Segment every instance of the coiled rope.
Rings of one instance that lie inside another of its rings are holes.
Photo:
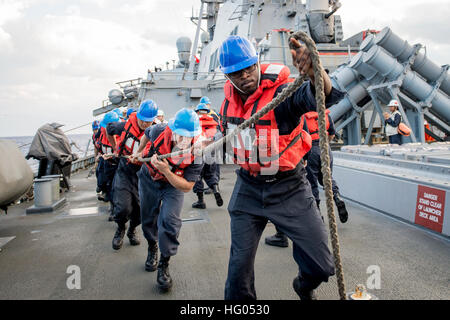
[[[321,156],[323,180],[325,192],[330,233],[336,271],[339,294],[341,300],[346,300],[344,277],[340,254],[340,248],[333,202],[332,179],[330,164],[329,144],[326,126],[326,112],[324,88],[324,82],[322,72],[323,70],[318,51],[314,42],[311,38],[302,31],[299,31],[290,36],[293,38],[302,41],[310,51],[315,80],[315,96],[317,104]],[[203,149],[202,152],[207,154],[222,147],[222,145],[227,143],[234,137],[242,131],[254,124],[261,118],[268,113],[273,110],[300,88],[305,78],[299,75],[294,82],[290,83],[278,96],[250,118],[244,122],[227,135]],[[193,148],[188,149],[169,154],[161,155],[157,157],[160,160],[178,156],[192,152]],[[139,158],[138,161],[143,162],[150,162],[150,158]]]

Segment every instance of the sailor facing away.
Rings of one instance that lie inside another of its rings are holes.
[[[116,159],[111,159],[105,160],[104,155],[113,153],[112,143],[108,138],[106,130],[108,124],[120,121],[119,117],[116,113],[111,111],[106,114],[100,124],[100,129],[97,138],[97,148],[96,146],[98,163],[97,169],[98,173],[97,184],[97,191],[103,193],[97,197],[98,199],[110,203],[109,216],[108,220],[112,221],[114,209],[113,196],[113,184],[114,178],[118,165]]]
[[[209,110],[209,111],[208,115],[212,117],[218,123],[220,123],[220,117],[212,107],[211,104],[209,97],[205,96],[200,99],[200,103],[206,104],[206,105]],[[220,166],[218,163],[215,167],[216,170],[215,175],[215,179],[220,182]],[[211,188],[207,188],[204,192],[206,194],[212,194],[213,190]],[[218,133],[220,137],[221,137],[221,133]],[[220,126],[217,128],[220,129]]]
[[[112,246],[114,250],[119,250],[122,246],[126,228],[126,222],[131,221],[127,233],[131,245],[139,245],[140,243],[136,233],[136,227],[140,225],[140,205],[138,189],[138,178],[137,173],[141,167],[141,163],[127,159],[121,156],[130,156],[138,150],[141,137],[144,133],[145,129],[152,125],[158,110],[156,103],[151,100],[146,100],[141,103],[139,110],[135,113],[131,113],[127,122],[120,122],[109,125],[107,131],[110,136],[116,135],[120,136],[116,145],[114,145],[115,155],[120,158],[119,165],[114,180],[114,191],[113,195],[114,209],[114,219],[118,226],[112,242]]]
[[[215,195],[216,203],[219,207],[223,206],[223,201],[218,187],[220,178],[219,164],[215,160],[216,153],[213,152],[209,155],[204,155],[204,159],[205,163],[200,176],[194,186],[193,191],[198,196],[198,201],[192,204],[192,208],[202,209],[206,209],[206,205],[204,201],[204,188],[203,179]],[[212,141],[220,139],[222,137],[219,126],[218,117],[215,120],[210,114],[210,110],[206,104],[201,103],[197,105],[195,111],[199,116],[204,138],[212,142]]]
[[[100,156],[100,151],[99,140],[98,142],[100,135],[100,123],[98,120],[94,120],[92,124],[92,133],[93,131],[92,137],[91,137],[94,148],[94,153],[96,165],[96,169],[97,187],[97,193],[101,192],[98,186],[98,182],[99,170],[98,163]]]
[[[307,178],[310,184],[311,184],[312,192],[315,198],[317,206],[320,212],[320,205],[319,184],[323,186],[322,168],[319,131],[318,118],[318,114],[316,111],[312,111],[303,115],[303,116],[312,139],[312,148],[308,154],[306,170],[307,170]],[[332,177],[332,184],[333,198],[338,210],[340,220],[342,223],[346,223],[348,219],[348,213],[344,201],[341,199],[338,186],[335,180]],[[288,239],[283,233],[277,230],[276,235],[265,238],[265,243],[269,245],[281,247],[288,247]],[[334,138],[336,132],[333,120],[329,115],[330,111],[326,109],[326,125],[328,137],[330,141]],[[330,161],[330,168],[333,169],[333,157],[331,149],[329,147]]]
[[[174,119],[170,120],[167,124],[161,123],[153,126],[145,131],[148,142],[142,154],[142,158],[151,158],[151,162],[145,163],[139,172],[139,196],[141,200],[141,216],[143,233],[148,243],[148,255],[145,265],[145,270],[151,272],[158,270],[157,282],[161,290],[168,291],[172,286],[172,279],[169,272],[169,258],[177,254],[179,243],[178,238],[182,224],[181,213],[184,197],[184,193],[190,192],[200,175],[203,164],[194,164],[194,157],[192,153],[166,159],[161,161],[157,159],[157,155],[162,155],[191,148],[202,132],[197,114],[193,111],[184,108],[177,112]],[[161,258],[158,264],[158,243],[161,254]]]
[[[333,259],[328,247],[328,235],[306,176],[306,171],[301,162],[303,157],[311,149],[311,138],[307,132],[303,130],[302,115],[317,108],[314,96],[314,75],[309,51],[297,41],[292,38],[291,43],[296,49],[291,51],[295,67],[303,74],[307,74],[311,80],[303,84],[293,95],[260,119],[254,126],[255,131],[243,131],[232,144],[234,161],[242,167],[237,172],[237,180],[228,207],[231,220],[231,245],[227,278],[225,288],[225,299],[230,300],[256,299],[254,267],[255,255],[262,232],[269,220],[293,241],[293,256],[300,269],[293,282],[294,289],[301,299],[315,299],[314,290],[335,273]],[[287,66],[276,64],[259,65],[255,48],[246,38],[231,35],[219,48],[221,69],[228,79],[224,88],[225,98],[221,108],[222,124],[224,130],[231,130],[265,106],[288,85],[290,72]],[[343,93],[333,88],[330,79],[324,70],[322,70],[325,86],[326,106],[330,107],[343,98]],[[257,157],[259,161],[252,161],[250,154],[255,145],[261,150],[266,150],[265,156]],[[278,170],[269,174],[265,171],[274,163],[278,166]],[[273,145],[270,138],[274,134],[278,134],[278,142]]]
[[[390,110],[390,114],[386,112],[384,113],[385,121],[385,126],[386,134],[389,140],[389,144],[395,144],[402,145],[402,136],[398,132],[398,127],[400,124],[402,119],[401,114],[398,110],[399,106],[399,102],[396,100],[391,100],[388,106]]]

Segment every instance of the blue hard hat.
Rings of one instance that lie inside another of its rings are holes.
[[[132,114],[132,113],[137,111],[136,110],[132,108],[129,108],[127,111],[127,115],[126,113],[127,117],[131,116],[129,115]]]
[[[210,99],[206,96],[205,96],[201,98],[200,103],[201,104],[211,104]]]
[[[111,111],[107,113],[106,113],[103,119],[100,124],[102,126],[100,127],[106,128],[106,126],[110,123],[114,122],[118,122],[120,120],[119,116],[116,112],[112,111]]]
[[[200,103],[200,105],[199,103],[195,109],[196,113],[197,112],[201,110],[207,111],[209,112],[210,110],[205,103]]]
[[[119,117],[122,117],[122,113],[120,109],[118,108],[117,108],[112,111],[116,113],[117,113]]]
[[[169,128],[175,133],[181,136],[188,137],[194,137],[199,135],[202,131],[198,115],[192,110],[184,108],[176,112],[175,118],[171,119],[168,124]]]
[[[153,122],[157,115],[158,109],[158,107],[156,103],[152,100],[146,100],[141,103],[141,104],[138,111],[137,112],[137,118],[143,121],[148,122]]]
[[[98,120],[94,120],[96,121],[93,121],[92,126],[92,130],[98,130],[100,127],[100,122]]]
[[[258,56],[255,47],[246,38],[239,36],[229,36],[222,44],[219,50],[220,70],[225,74],[232,73],[244,69],[257,63],[258,61]]]

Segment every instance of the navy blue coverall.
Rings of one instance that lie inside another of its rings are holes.
[[[184,193],[174,187],[168,182],[160,180],[154,181],[151,176],[148,167],[144,164],[138,173],[139,179],[139,196],[141,200],[141,214],[142,228],[144,236],[148,242],[149,247],[153,247],[158,242],[160,250],[162,256],[167,257],[176,255],[179,244],[178,238],[182,223],[181,213],[184,197]],[[193,164],[184,169],[184,179],[190,182],[197,181],[201,173],[203,164]],[[165,129],[168,124],[162,123],[149,128],[144,132],[150,141],[155,141],[158,137]]]
[[[204,165],[201,173],[193,188],[193,192],[196,193],[200,193],[205,191],[203,180],[205,181],[208,187],[212,189],[213,187],[214,186],[219,184],[220,176],[220,169],[219,164],[216,163],[208,164],[205,163]]]
[[[98,189],[106,194],[105,200],[106,202],[110,201],[112,204],[113,198],[113,180],[118,166],[117,161],[113,159],[105,160],[100,156],[96,170],[97,184]],[[99,139],[102,130],[99,130],[94,139]]]
[[[319,189],[319,184],[323,187],[323,178],[321,169],[322,163],[321,165],[320,139],[313,141],[311,150],[308,154],[307,161],[307,178],[311,186],[313,194],[316,200],[316,202],[320,202]],[[328,118],[330,125],[328,131],[329,136],[336,135],[335,129],[334,122],[328,114]],[[332,178],[332,186],[333,194],[339,193],[339,189],[335,180]],[[330,157],[330,167],[333,171],[333,156],[330,147],[329,151]]]
[[[302,288],[313,290],[335,273],[333,259],[328,247],[328,235],[315,202],[310,185],[306,177],[306,171],[301,162],[294,171],[286,172],[280,172],[274,176],[251,176],[243,169],[238,170],[236,183],[228,206],[228,210],[231,218],[231,245],[228,272],[225,288],[225,300],[245,300],[257,298],[254,283],[254,264],[256,253],[260,238],[269,220],[293,241],[293,256],[298,266]],[[301,116],[307,112],[316,110],[316,104],[314,96],[314,88],[307,82],[290,97],[274,110],[280,135],[290,134],[299,124]],[[334,88],[326,100],[327,107],[337,103],[344,95]],[[284,84],[277,89],[277,94],[288,85]]]
[[[209,188],[212,189],[214,185],[218,185],[220,180],[220,164],[214,163],[205,163],[202,170],[201,174],[199,178],[195,184],[193,190],[194,193],[200,193],[205,191],[203,180],[204,180]],[[213,111],[208,114],[219,124],[220,120],[219,116]],[[220,124],[217,128],[220,137],[222,137],[220,133]],[[212,152],[212,157],[214,157],[216,153]]]
[[[114,220],[117,224],[123,226],[130,220],[130,228],[133,229],[140,225],[140,205],[138,187],[138,178],[137,174],[141,167],[141,166],[130,163],[124,158],[120,158],[119,164],[114,177],[113,184],[113,199],[114,209],[113,207]],[[107,131],[109,135],[120,135],[124,129],[126,122],[117,122],[108,124]]]

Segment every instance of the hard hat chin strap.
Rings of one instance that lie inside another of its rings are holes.
[[[224,74],[226,79],[229,80],[232,85],[240,92],[245,95],[249,96],[250,94],[240,89],[231,79],[227,74]],[[261,75],[261,70],[259,60],[258,63],[258,76],[257,87],[256,91],[258,89],[260,85]]]
[[[235,88],[241,93],[245,95],[249,95],[248,94],[239,88],[231,79],[227,74],[225,74],[225,78],[229,81],[230,81],[230,82],[234,87]]]

